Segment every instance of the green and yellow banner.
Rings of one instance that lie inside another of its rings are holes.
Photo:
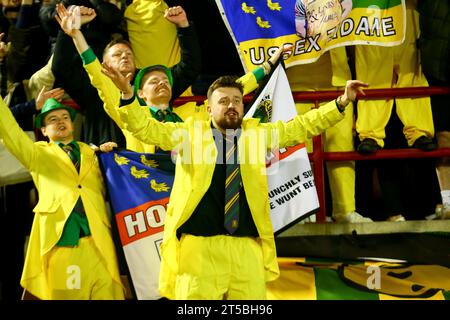
[[[293,45],[292,55],[284,62],[287,68],[294,65],[314,62],[326,51],[336,47],[350,45],[368,45],[393,46],[401,44],[404,40],[405,28],[405,0],[266,0],[215,0],[226,25],[236,45],[246,72],[253,69],[269,59],[278,46],[289,44]]]
[[[450,300],[450,269],[444,266],[436,265],[425,265],[391,262],[369,261],[312,261],[302,258],[279,258],[280,276],[277,280],[268,283],[267,298],[271,300],[398,300],[412,299],[429,300]]]

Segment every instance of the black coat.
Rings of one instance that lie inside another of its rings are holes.
[[[57,34],[52,67],[52,71],[55,77],[55,87],[62,87],[73,100],[80,106],[85,117],[82,133],[82,141],[99,145],[108,141],[115,141],[120,147],[125,147],[125,139],[120,129],[104,111],[103,104],[96,90],[91,84],[88,76],[83,67],[81,59],[73,43],[72,39],[60,29]],[[96,18],[88,24],[82,26],[81,30],[88,43],[97,56],[101,57],[104,49],[111,40],[112,34],[118,31],[117,27],[122,23],[123,13],[115,6],[102,0],[63,0],[64,6],[76,5],[94,8],[97,14]],[[54,18],[55,14],[55,5],[51,5],[41,9],[40,17],[49,33],[54,32],[54,27],[59,28]]]

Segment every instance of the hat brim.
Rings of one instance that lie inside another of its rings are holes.
[[[171,88],[173,87],[173,78],[171,70],[167,67],[163,65],[155,65],[147,67],[146,67],[140,70],[136,76],[135,78],[134,85],[134,90],[135,94],[139,101],[141,105],[144,104],[145,106],[145,101],[141,98],[138,97],[138,91],[139,91],[142,84],[143,79],[146,74],[152,71],[164,71],[164,72],[168,78]]]
[[[73,122],[75,118],[77,113],[74,109],[67,106],[62,106],[57,108],[56,108],[43,113],[38,114],[35,118],[35,127],[38,129],[42,129],[40,128],[44,127],[44,120],[46,115],[55,110],[64,109],[68,111],[71,119]]]

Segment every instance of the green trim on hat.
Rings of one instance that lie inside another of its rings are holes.
[[[47,99],[42,108],[40,113],[36,116],[35,121],[35,126],[38,130],[39,129],[44,126],[44,120],[46,115],[50,112],[54,110],[60,109],[64,109],[68,111],[73,122],[76,116],[76,110],[59,102],[55,99],[54,98],[50,98],[48,99]]]
[[[154,65],[152,66],[146,67],[140,70],[136,76],[134,82],[134,92],[139,101],[141,105],[146,105],[145,101],[141,98],[138,95],[138,90],[140,89],[142,80],[144,76],[148,73],[152,71],[158,70],[159,71],[164,71],[168,78],[171,87],[172,89],[173,83],[173,78],[171,70],[167,67],[163,65]]]

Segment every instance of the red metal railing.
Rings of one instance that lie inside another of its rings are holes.
[[[450,95],[450,87],[408,87],[406,88],[374,89],[365,89],[365,96],[358,95],[358,99],[376,99],[394,97],[417,97],[435,95]],[[334,99],[338,96],[343,93],[343,91],[335,90],[331,90],[327,91],[294,92],[293,93],[294,101],[328,101]],[[190,102],[195,102],[198,104],[203,104],[206,99],[206,96],[188,96],[186,97],[180,97],[174,101],[174,106],[178,106]],[[247,103],[252,101],[254,95],[250,94],[244,97],[244,102]]]
[[[326,217],[325,189],[324,178],[325,162],[330,161],[352,161],[371,160],[390,159],[442,157],[450,157],[450,148],[440,149],[433,151],[427,152],[416,149],[400,149],[380,150],[373,154],[369,155],[362,155],[356,152],[323,152],[322,136],[317,136],[313,138],[313,152],[309,154],[310,161],[314,163],[314,177],[320,205],[320,209],[316,216],[317,222],[324,222]],[[365,95],[358,95],[359,100],[402,98],[424,97],[434,95],[450,95],[450,87],[408,87],[406,88],[372,89],[364,89]],[[320,102],[333,100],[343,93],[343,91],[334,91],[293,92],[294,101],[312,101],[317,108]],[[203,96],[195,96],[193,97],[181,97],[176,100],[174,105],[181,105],[185,103],[194,101],[198,104],[202,104],[207,98]],[[254,95],[248,95],[243,98],[245,103],[251,102]]]

